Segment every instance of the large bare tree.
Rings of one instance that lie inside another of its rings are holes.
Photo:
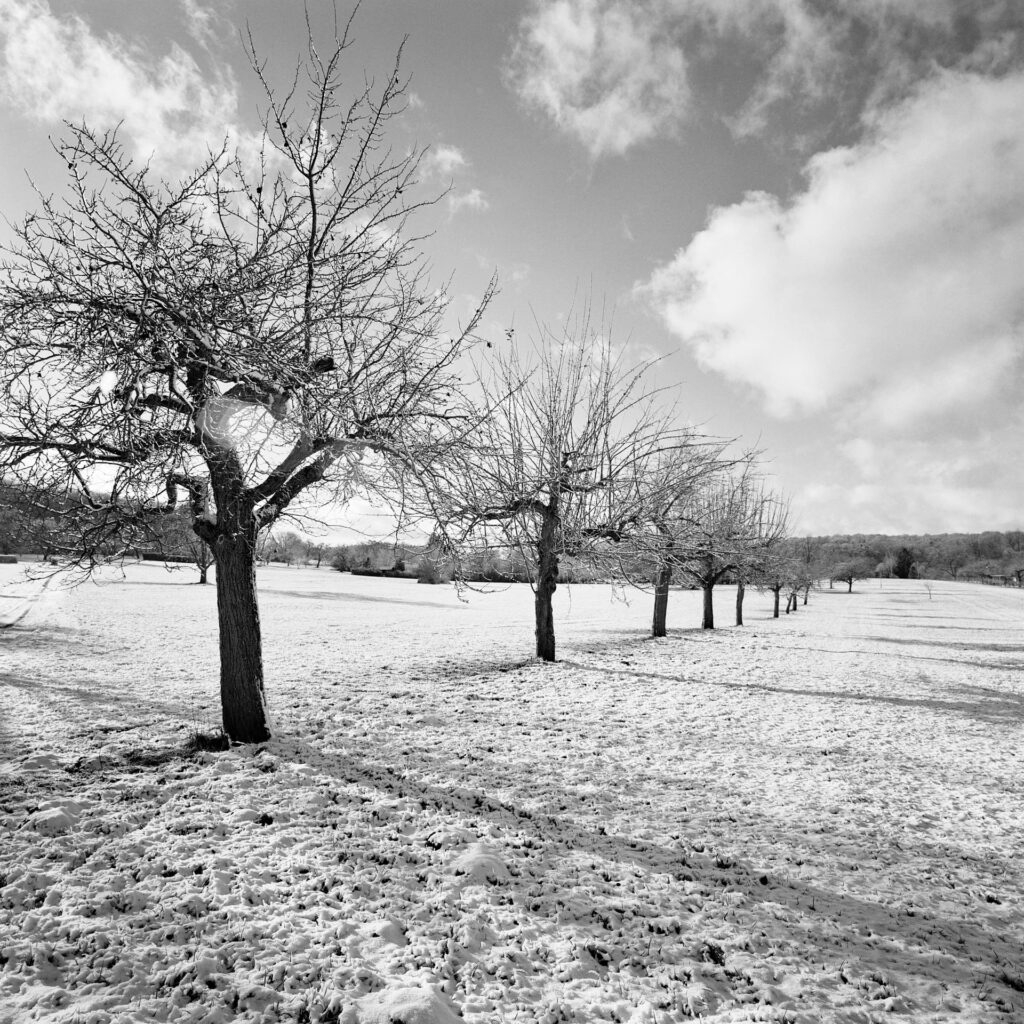
[[[520,551],[529,567],[535,596],[536,655],[544,660],[555,660],[556,642],[552,600],[558,585],[561,560],[571,557],[610,567],[609,549],[643,526],[645,515],[643,477],[648,462],[663,452],[692,444],[691,434],[675,424],[673,404],[651,378],[652,363],[631,364],[613,344],[605,324],[591,319],[590,307],[583,307],[556,332],[539,324],[533,346],[497,355],[481,375],[484,405],[491,412],[478,429],[473,454],[461,464],[461,472],[451,483],[448,502],[431,510],[459,546],[480,539]]]
[[[340,498],[361,486],[385,493],[414,467],[421,483],[466,426],[457,407],[457,362],[491,293],[462,328],[451,327],[445,290],[429,283],[413,219],[434,201],[416,188],[422,153],[389,145],[389,122],[403,111],[406,83],[396,63],[381,83],[359,76],[360,87],[342,100],[342,67],[350,41],[347,29],[325,57],[313,46],[284,90],[273,87],[267,67],[251,54],[254,72],[265,87],[264,146],[256,158],[211,151],[185,178],[168,183],[131,159],[114,132],[72,125],[56,149],[69,174],[66,194],[40,197],[38,212],[25,219],[4,262],[0,286],[1,386],[0,471],[74,495],[77,541],[66,553],[85,571],[134,543],[152,520],[188,502],[194,532],[210,546],[216,561],[223,728],[234,741],[261,741],[269,736],[254,566],[257,534],[283,515],[298,495],[331,486]]]

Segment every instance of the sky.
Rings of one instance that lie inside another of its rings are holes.
[[[469,311],[496,270],[501,287],[483,329],[495,338],[530,338],[536,322],[557,324],[585,294],[609,310],[613,333],[635,359],[657,358],[657,383],[676,385],[680,414],[706,431],[763,449],[773,485],[789,495],[796,534],[953,532],[1024,528],[1024,63],[1024,2],[1005,0],[364,0],[354,19],[348,66],[354,90],[368,74],[384,80],[403,41],[402,68],[411,76],[407,109],[396,129],[396,144],[430,146],[423,176],[450,192],[433,211],[432,236],[425,244],[439,282],[450,279],[456,308]],[[49,145],[67,121],[120,127],[125,144],[162,174],[178,175],[225,139],[242,146],[259,131],[260,92],[245,57],[243,34],[249,32],[274,81],[284,81],[303,53],[307,31],[301,4],[272,0],[0,0],[0,215],[14,223],[38,205],[29,180],[45,193],[61,188],[63,168]],[[309,25],[321,50],[333,40],[335,8],[322,0],[308,0]]]

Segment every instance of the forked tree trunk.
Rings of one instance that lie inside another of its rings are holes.
[[[535,598],[536,636],[536,652],[538,657],[546,661],[555,661],[555,634],[553,617],[552,598],[557,588],[558,562],[556,540],[556,521],[553,515],[545,515],[542,525],[541,536],[538,546],[538,573]]]
[[[780,600],[781,586],[771,587],[774,597],[773,618],[780,618]]]
[[[654,609],[652,631],[652,637],[665,637],[667,633],[666,623],[669,592],[673,572],[671,565],[665,565],[659,571],[655,586],[654,597]]]
[[[852,588],[853,580],[852,578],[848,580],[848,593],[852,593]]]
[[[736,626],[743,626],[743,604],[745,593],[745,586],[742,578],[737,578],[736,609]]]
[[[220,681],[223,727],[230,740],[242,743],[262,742],[270,738],[264,694],[261,636],[255,577],[255,529],[239,528],[232,537],[220,535],[213,546],[215,560],[220,652]]]
[[[200,576],[198,583],[201,585],[208,585],[208,566],[205,564],[198,565]]]
[[[702,629],[714,629],[713,593],[714,583],[705,582],[703,585],[703,606]]]

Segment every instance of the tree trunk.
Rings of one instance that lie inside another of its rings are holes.
[[[669,590],[672,577],[672,565],[665,565],[660,569],[655,587],[654,598],[654,610],[652,630],[652,637],[665,637],[667,633],[666,624]]]
[[[803,604],[806,606],[808,603],[808,599],[809,595],[810,585],[804,586],[803,597]]]
[[[714,629],[713,594],[714,582],[705,582],[703,585],[703,606],[702,629]]]
[[[781,586],[771,587],[774,597],[773,617],[777,619],[780,617],[780,600]]]
[[[223,729],[231,740],[242,743],[262,742],[270,738],[264,695],[261,635],[255,576],[255,529],[240,527],[217,537],[213,549],[215,560],[221,668],[220,677]]]
[[[198,583],[201,585],[208,585],[208,566],[205,564],[201,564],[197,567],[199,568],[200,576]]]
[[[546,514],[543,520],[540,540],[538,544],[538,571],[535,598],[536,636],[536,655],[544,661],[555,661],[555,634],[553,618],[552,598],[557,588],[558,566],[556,529],[557,524],[555,515]]]
[[[795,614],[798,609],[798,591],[794,590],[791,595],[792,610]]]
[[[737,581],[736,606],[736,626],[743,626],[743,604],[745,593],[745,585],[741,577]]]
[[[848,582],[848,593],[852,593],[852,589],[853,579],[851,578]]]

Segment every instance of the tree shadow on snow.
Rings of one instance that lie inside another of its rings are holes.
[[[1024,654],[1024,644],[996,643],[982,643],[954,640],[935,640],[920,638],[875,636],[867,635],[851,635],[851,639],[894,644],[904,646],[942,647],[954,650],[999,653],[1017,653]]]
[[[722,680],[701,679],[698,684],[728,689],[808,697],[828,701],[835,700],[913,708],[925,708],[929,710],[961,715],[990,723],[1018,724],[1024,704],[1024,698],[998,691],[980,690],[989,698],[985,702],[945,700],[933,698],[918,699],[888,695],[847,692],[823,689],[819,690]],[[564,662],[575,668],[618,676],[649,678],[677,683],[696,682],[685,678],[625,668],[621,670],[604,667]],[[996,692],[999,699],[990,699]],[[957,660],[956,664],[970,664]],[[924,660],[946,660],[942,659],[919,659]],[[988,665],[984,667],[1000,667]]]
[[[80,683],[69,681],[67,677],[36,675],[30,678],[10,673],[0,673],[0,705],[6,702],[4,690],[12,691],[12,701],[19,699],[14,695],[18,690],[31,691],[33,700],[44,708],[48,707],[56,711],[75,711],[77,706],[87,707],[93,716],[103,714],[137,723],[144,714],[159,714],[175,720],[181,717],[181,703],[174,700],[161,701],[145,700],[138,693],[105,689],[100,681],[91,679]]]
[[[455,611],[465,610],[463,604],[452,605],[435,602],[413,600],[389,596],[332,592],[283,590],[271,587],[264,586],[260,588],[260,595],[271,595],[321,601],[328,603],[377,603],[390,605],[397,604]]]
[[[676,848],[607,831],[601,824],[576,821],[570,808],[575,796],[567,791],[558,814],[524,808],[513,801],[494,796],[490,790],[509,783],[501,764],[494,759],[478,761],[474,785],[442,785],[419,778],[419,770],[444,773],[444,755],[395,765],[351,752],[324,753],[298,737],[277,740],[275,753],[304,763],[343,782],[375,788],[390,798],[410,798],[481,833],[493,826],[536,837],[545,856],[537,863],[516,863],[514,875],[502,886],[525,911],[552,918],[571,906],[583,939],[602,939],[602,923],[631,901],[614,883],[614,872],[589,879],[585,885],[568,886],[563,879],[548,877],[548,887],[538,885],[572,857],[575,864],[607,860],[628,877],[644,874],[669,876],[680,885],[679,900],[667,909],[679,919],[678,933],[669,940],[674,947],[692,942],[691,957],[704,960],[704,934],[686,929],[686,913],[692,912],[693,898],[713,898],[725,891],[739,891],[750,905],[764,904],[762,924],[779,932],[778,907],[787,908],[783,928],[787,941],[812,949],[824,960],[831,957],[837,969],[860,964],[864,972],[883,968],[959,985],[964,992],[977,989],[979,970],[1002,966],[1004,978],[1015,974],[1020,942],[1002,929],[985,928],[978,916],[948,918],[921,907],[908,911],[797,879],[779,877],[742,860],[706,849],[702,836],[689,836]],[[595,808],[576,800],[578,813],[594,818]],[[1006,982],[1005,999],[1011,1002],[1018,996]],[[649,908],[653,918],[666,912],[664,906]],[[742,956],[749,968],[752,954],[746,951]],[[751,923],[751,937],[759,922]],[[728,950],[722,958],[728,968]]]

